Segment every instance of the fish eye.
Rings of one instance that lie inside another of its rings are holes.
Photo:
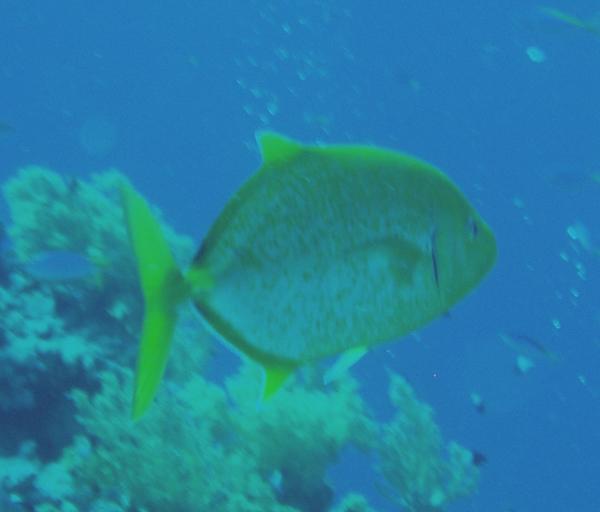
[[[476,239],[479,233],[479,229],[477,221],[473,218],[469,216],[468,225],[468,230],[472,240]]]

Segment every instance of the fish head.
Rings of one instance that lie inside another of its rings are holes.
[[[432,245],[432,256],[435,253],[439,283],[439,287],[449,305],[455,303],[477,286],[484,277],[492,268],[496,259],[497,249],[495,237],[490,227],[481,217],[465,200],[453,202],[451,208],[445,208],[443,214],[439,216],[436,222],[435,241]]]

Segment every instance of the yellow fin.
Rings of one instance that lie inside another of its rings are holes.
[[[144,414],[151,404],[157,391],[165,369],[176,321],[176,314],[175,307],[146,307],[138,357],[132,411],[132,417],[137,420]]]
[[[135,256],[144,299],[144,318],[136,373],[132,413],[135,420],[141,417],[153,400],[165,369],[176,321],[178,304],[189,295],[189,289],[174,260],[159,223],[154,217],[148,204],[132,187],[123,184],[121,191],[125,219]]]
[[[263,159],[263,163],[268,164],[278,161],[287,160],[292,158],[298,154],[302,149],[302,144],[274,132],[266,131],[262,131],[256,133],[256,139],[260,149],[261,155]]]
[[[276,393],[283,385],[289,377],[296,369],[292,366],[276,364],[263,365],[263,368],[265,375],[264,385],[262,397],[263,400],[268,399]]]
[[[341,377],[368,352],[368,348],[365,346],[358,346],[347,350],[340,355],[336,361],[325,373],[323,379],[324,384],[327,385]]]

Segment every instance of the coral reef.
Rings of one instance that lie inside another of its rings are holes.
[[[110,328],[128,328],[138,325],[141,313],[138,292],[137,273],[130,249],[119,198],[119,184],[128,181],[126,177],[114,170],[92,176],[89,182],[71,177],[66,177],[41,167],[32,166],[22,169],[2,187],[11,215],[11,223],[7,229],[16,265],[25,264],[38,254],[48,251],[72,251],[89,259],[98,268],[95,278],[80,282],[76,288],[62,283],[53,283],[53,292],[65,320],[76,325],[88,324],[91,315],[98,319],[104,333]],[[195,246],[191,239],[176,234],[167,226],[165,232],[177,260],[184,264],[191,260]]]
[[[332,509],[332,512],[377,512],[370,507],[365,497],[359,494],[351,493],[343,498],[339,505]]]
[[[95,345],[79,333],[66,330],[63,319],[56,313],[56,305],[52,294],[36,285],[24,275],[16,273],[11,275],[7,286],[0,288],[0,326],[2,334],[2,344],[0,350],[0,420],[3,426],[0,441],[0,449],[9,450],[26,441],[35,441],[39,448],[39,455],[46,460],[56,457],[71,439],[71,431],[78,429],[73,417],[74,409],[65,393],[75,386],[92,390],[97,389],[95,371],[97,360],[101,354],[99,345]],[[41,420],[44,424],[44,429],[38,428]]]
[[[334,497],[332,489],[327,485],[326,471],[337,459],[342,449],[351,443],[364,449],[369,443],[375,428],[357,391],[357,384],[349,379],[339,382],[335,389],[325,390],[305,375],[304,381],[287,386],[274,397],[257,408],[255,399],[259,396],[261,378],[254,366],[248,363],[243,370],[229,380],[227,387],[234,404],[233,424],[263,473],[267,475],[276,473],[280,475],[279,494],[280,500],[304,510],[327,511]],[[322,383],[322,376],[316,380]]]
[[[347,376],[325,388],[319,368],[307,368],[288,383],[273,399],[257,405],[261,380],[259,369],[248,362],[218,383],[209,380],[212,342],[189,309],[183,308],[164,385],[148,414],[136,424],[130,418],[130,392],[141,310],[141,299],[118,199],[117,186],[126,178],[114,171],[92,177],[89,181],[67,178],[43,168],[29,166],[3,186],[13,220],[6,230],[11,242],[1,259],[0,297],[0,509],[9,511],[64,512],[128,512],[141,511],[192,512],[210,510],[229,512],[375,512],[364,497],[356,494],[339,497],[328,474],[345,448],[352,444],[372,459],[391,499],[405,511],[441,511],[452,501],[474,491],[479,472],[469,451],[452,442],[445,446],[430,407],[418,400],[408,383],[397,375],[390,375],[390,399],[398,410],[389,423],[379,423],[362,399],[357,381]],[[47,250],[68,250],[83,254],[97,266],[98,278],[48,282],[26,273],[25,264],[34,255]],[[193,253],[192,241],[165,228],[176,258],[184,264]]]
[[[449,443],[445,452],[441,434],[433,418],[433,411],[428,405],[418,401],[411,386],[400,375],[390,374],[389,398],[398,410],[391,422],[382,426],[382,437],[377,449],[379,456],[381,472],[389,485],[391,497],[406,510],[413,512],[431,512],[443,510],[448,503],[473,492],[477,486],[479,471],[473,460],[472,452],[453,442]]]
[[[76,470],[75,475],[79,488],[86,488],[90,492],[99,491],[97,499],[109,499],[111,494],[134,505],[152,510],[176,511],[183,510],[257,510],[285,512],[286,508],[279,505],[266,479],[259,476],[255,459],[246,455],[237,444],[230,427],[230,410],[223,390],[198,376],[193,377],[185,388],[164,389],[157,398],[157,404],[143,420],[134,425],[130,419],[129,392],[131,388],[131,375],[122,371],[118,379],[114,373],[105,373],[102,378],[102,392],[92,398],[81,391],[73,394],[85,432],[94,440],[93,449]],[[247,509],[239,507],[246,501]]]
[[[252,444],[260,435],[248,439],[240,425],[250,429],[260,415],[260,410],[249,416],[239,417],[240,412],[230,405],[225,391],[195,374],[185,386],[165,388],[158,396],[156,404],[146,418],[134,425],[129,418],[130,409],[129,396],[122,391],[131,387],[131,377],[124,371],[120,383],[112,372],[104,375],[102,393],[92,397],[76,391],[74,397],[84,429],[96,441],[93,452],[74,473],[80,487],[97,488],[126,496],[133,504],[153,510],[175,511],[180,510],[268,511],[291,512],[297,509],[287,506],[278,499],[278,487],[270,482],[270,477],[279,468],[262,460],[260,455],[269,449],[270,438],[262,437],[256,446]],[[280,430],[293,434],[294,423],[287,421],[279,426]],[[323,437],[317,430],[309,430],[303,434]]]

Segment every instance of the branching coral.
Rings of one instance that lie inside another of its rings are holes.
[[[472,453],[454,442],[449,444],[445,452],[440,431],[433,418],[433,411],[428,405],[418,401],[410,385],[399,375],[391,374],[389,398],[398,410],[392,421],[382,427],[382,438],[377,450],[379,455],[381,472],[390,486],[392,498],[411,512],[431,512],[443,510],[448,503],[460,497],[467,496],[475,490],[479,475],[479,469],[473,464]]]
[[[473,491],[479,475],[469,451],[452,442],[445,450],[430,407],[418,401],[408,383],[395,374],[391,376],[390,397],[399,410],[393,420],[379,428],[369,417],[351,379],[342,382],[337,390],[326,392],[315,387],[297,383],[289,385],[271,400],[257,407],[255,398],[258,385],[255,368],[249,365],[228,381],[229,396],[219,387],[196,375],[181,387],[172,384],[162,391],[147,417],[135,425],[128,419],[130,376],[126,371],[118,379],[113,372],[103,375],[103,392],[93,397],[79,391],[74,394],[82,424],[95,445],[92,453],[76,470],[78,485],[126,496],[134,503],[151,509],[187,511],[216,509],[231,512],[260,510],[281,512],[330,510],[334,493],[327,484],[326,474],[344,446],[354,443],[365,449],[374,449],[379,457],[381,472],[390,489],[392,497],[403,509],[417,512],[441,511],[452,501]],[[350,512],[371,512],[366,499],[350,494],[335,509]]]
[[[158,396],[156,405],[142,421],[134,425],[129,418],[130,405],[128,392],[131,387],[131,376],[126,371],[118,379],[114,373],[103,374],[103,392],[92,398],[78,391],[73,395],[79,411],[81,421],[95,444],[92,454],[81,465],[74,475],[81,486],[129,496],[133,504],[146,507],[150,510],[177,511],[220,510],[227,512],[294,512],[292,508],[279,504],[268,481],[261,477],[256,458],[239,443],[232,428],[232,413],[223,390],[198,376],[192,378],[184,388],[164,389]]]
[[[260,392],[257,384],[261,380],[250,376],[257,370],[249,363],[241,372],[230,380],[227,387],[234,398],[235,412],[232,417],[242,442],[257,460],[262,473],[267,475],[276,472],[281,475],[280,496],[286,502],[307,510],[318,511],[329,505],[333,496],[326,482],[325,472],[337,459],[344,446],[354,444],[364,448],[370,443],[375,427],[366,412],[365,406],[358,393],[355,381],[348,379],[338,382],[336,388],[327,392],[314,386],[298,385],[289,385],[268,401],[257,407],[256,398]]]
[[[31,442],[26,442],[21,445],[16,457],[0,458],[0,510],[5,511],[23,512],[27,510],[64,512],[77,512],[75,506],[69,502],[69,497],[75,494],[72,478],[70,472],[73,458],[66,455],[58,462],[53,462],[45,464],[37,457],[35,444]],[[2,503],[2,493],[7,493],[9,498],[6,503]],[[75,450],[72,446],[69,451]]]
[[[126,178],[113,171],[93,177],[89,182],[67,178],[40,167],[29,167],[21,171],[2,187],[11,213],[11,223],[7,229],[8,240],[1,256],[4,274],[0,291],[0,414],[3,427],[0,448],[9,455],[25,439],[36,439],[42,457],[55,457],[74,434],[73,407],[64,394],[75,386],[91,391],[96,388],[98,361],[131,364],[135,347],[132,341],[129,351],[123,342],[130,332],[135,332],[141,311],[141,300],[138,294],[136,271],[129,248],[117,187]],[[35,254],[50,250],[71,250],[86,256],[97,265],[98,278],[73,282],[48,282],[37,280],[24,271],[26,262]],[[190,257],[193,242],[166,229],[178,257]]]
[[[112,242],[113,247],[123,247],[123,243],[113,244],[124,240],[126,235],[119,210],[111,199],[109,192],[122,177],[116,173],[111,173],[100,178],[95,178],[93,183],[86,183],[74,178],[67,178],[41,167],[32,166],[20,170],[16,177],[8,181],[4,186],[4,194],[10,208],[13,223],[8,230],[18,256],[24,260],[43,250],[54,249],[68,249],[85,252],[91,256],[102,256]]]
[[[375,512],[375,510],[370,507],[365,497],[359,494],[351,493],[343,498],[343,500],[331,512]]]
[[[63,319],[56,313],[56,304],[53,294],[45,287],[37,287],[24,275],[12,274],[8,288],[0,288],[0,325],[3,331],[6,345],[2,355],[18,363],[33,366],[43,366],[45,362],[44,354],[55,354],[67,366],[80,363],[87,368],[91,367],[100,350],[81,336],[67,333]]]
[[[12,221],[7,230],[17,261],[22,263],[30,261],[37,254],[52,250],[72,251],[88,258],[97,268],[97,277],[86,282],[79,282],[75,290],[72,286],[54,285],[55,294],[67,321],[74,323],[93,314],[97,318],[107,317],[102,325],[106,331],[111,316],[115,321],[112,325],[130,328],[138,324],[141,304],[138,295],[137,273],[130,249],[119,197],[119,185],[127,181],[126,177],[115,171],[95,175],[88,181],[63,176],[42,167],[31,166],[20,170],[17,175],[3,186],[4,195],[9,207]],[[170,228],[165,227],[166,236],[177,259],[182,263],[190,260],[195,245],[191,239],[177,235]]]
[[[44,458],[54,458],[71,439],[74,423],[72,418],[73,408],[65,396],[65,392],[76,386],[94,389],[95,377],[94,369],[100,352],[99,348],[79,333],[66,331],[63,320],[57,315],[53,295],[47,290],[35,286],[24,276],[13,273],[6,288],[0,288],[0,325],[3,335],[3,344],[0,354],[0,421],[3,425],[0,449],[11,455],[20,443],[29,439],[35,440],[40,448],[40,455]],[[41,422],[44,426],[43,430],[39,428]]]
[[[128,372],[102,374],[102,392],[94,396],[81,392],[73,392],[81,423],[94,445],[93,453],[83,461],[74,474],[80,486],[115,492],[130,497],[133,504],[155,510],[192,511],[201,510],[289,512],[327,510],[334,495],[324,483],[325,473],[343,447],[355,439],[358,443],[370,424],[361,401],[352,384],[341,386],[338,391],[327,392],[294,386],[282,391],[278,397],[257,408],[256,393],[250,402],[246,397],[261,385],[254,370],[248,368],[230,379],[228,387],[235,400],[235,406],[223,389],[196,375],[181,385],[170,384],[164,387],[147,417],[135,425],[129,418],[131,377]],[[282,483],[275,483],[272,477],[277,474],[283,475]],[[325,488],[332,495],[322,494]]]

